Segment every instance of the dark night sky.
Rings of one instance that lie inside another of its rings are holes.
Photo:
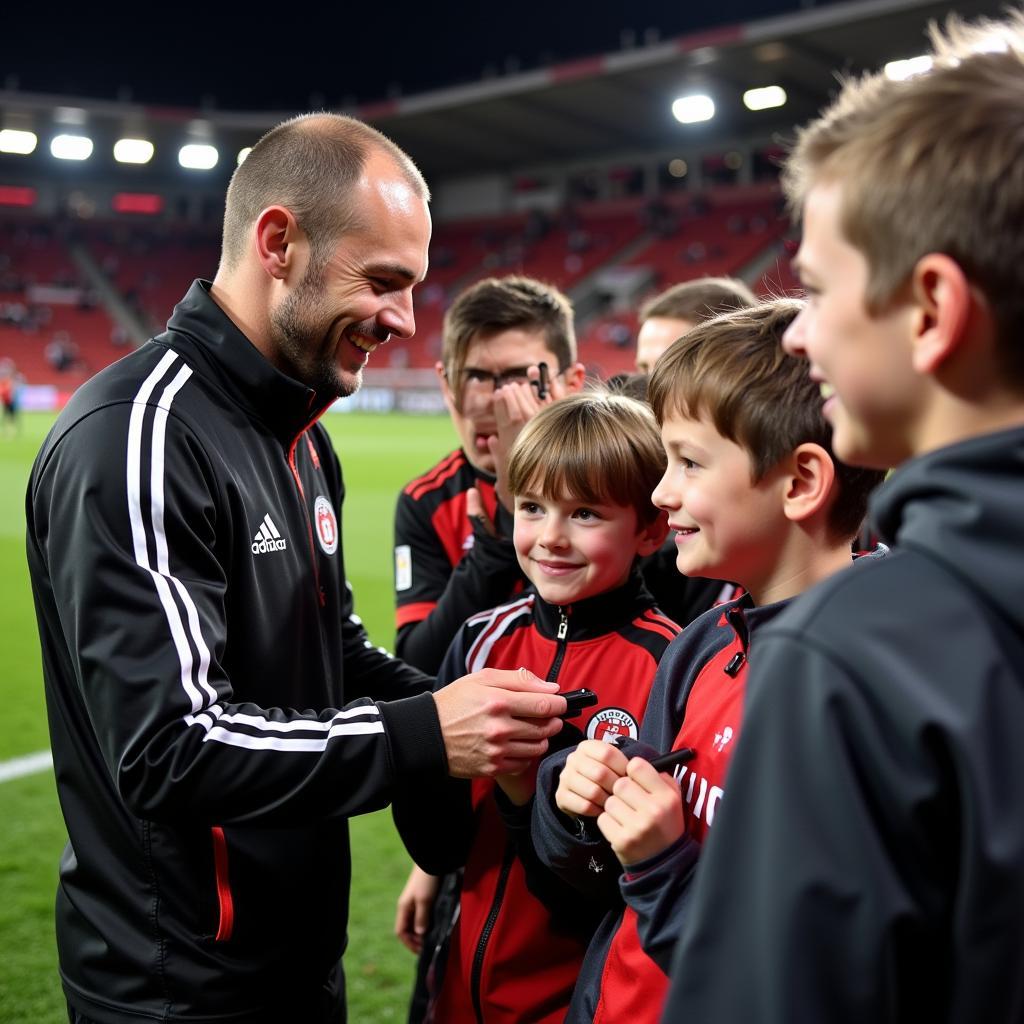
[[[675,0],[573,3],[556,0],[502,0],[479,3],[338,3],[326,9],[307,4],[282,4],[294,17],[271,16],[272,0],[248,4],[245,14],[232,14],[202,3],[158,6],[141,2],[133,6],[98,5],[64,18],[51,5],[23,1],[4,18],[0,84],[28,91],[115,100],[126,85],[134,101],[150,105],[197,106],[210,96],[221,109],[302,109],[384,99],[395,84],[407,95],[435,87],[478,81],[487,65],[504,71],[506,58],[515,54],[522,70],[619,49],[622,29],[634,29],[639,41],[648,27],[657,27],[664,39],[710,27],[748,21],[809,6],[807,0],[718,0],[712,3]],[[817,6],[835,0],[814,0]]]

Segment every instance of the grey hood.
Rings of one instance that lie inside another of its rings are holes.
[[[876,493],[871,504],[871,518],[882,541],[899,549],[919,551],[949,567],[984,595],[1000,612],[1019,627],[1024,626],[1024,576],[1017,571],[1024,548],[1024,428],[1014,428],[964,441],[923,455],[903,465]]]

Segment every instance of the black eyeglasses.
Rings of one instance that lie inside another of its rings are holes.
[[[515,367],[497,373],[474,367],[465,367],[460,372],[460,383],[462,389],[475,392],[493,391],[497,388],[509,383],[525,383],[529,381],[528,367]]]

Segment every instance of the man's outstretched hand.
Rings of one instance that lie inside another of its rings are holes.
[[[566,702],[557,692],[557,684],[542,680],[523,668],[516,670],[485,669],[461,678],[434,693],[451,775],[460,778],[487,777],[524,771],[530,763],[546,754],[549,738],[561,730],[563,723],[559,716],[566,712]]]

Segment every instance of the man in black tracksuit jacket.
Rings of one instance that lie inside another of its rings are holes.
[[[347,816],[385,806],[403,779],[496,770],[469,753],[478,740],[449,735],[453,706],[424,692],[433,680],[373,646],[354,613],[340,546],[343,483],[339,464],[318,418],[338,394],[355,389],[366,353],[393,333],[411,334],[411,286],[424,272],[429,219],[408,159],[359,122],[323,114],[288,123],[266,136],[251,172],[282,167],[279,150],[328,145],[362,167],[353,185],[362,225],[329,236],[340,271],[308,288],[315,242],[287,208],[259,196],[257,220],[232,229],[233,194],[229,191],[224,260],[214,285],[196,281],[171,318],[167,331],[83,385],[57,420],[34,465],[27,501],[29,566],[38,616],[57,788],[69,834],[57,897],[57,937],[65,995],[78,1018],[104,1022],[315,1022],[344,1020],[342,973],[349,879]],[[502,690],[481,694],[465,679],[459,720]],[[231,189],[254,189],[253,180],[237,174]],[[242,255],[233,264],[230,247],[240,236]],[[487,733],[488,717],[469,730]]]

